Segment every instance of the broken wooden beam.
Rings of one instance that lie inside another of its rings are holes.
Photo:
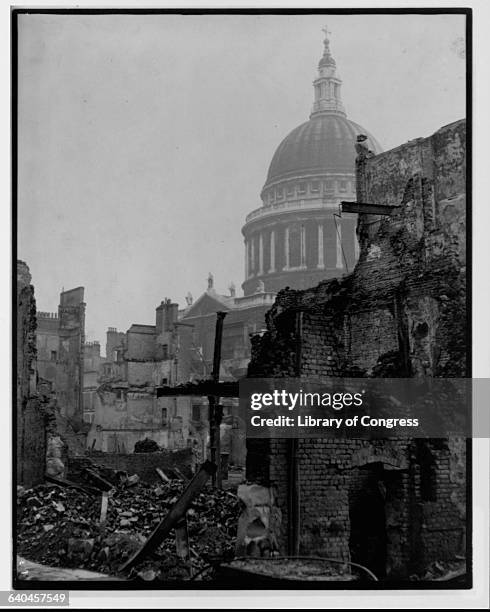
[[[165,483],[170,482],[171,479],[164,473],[162,469],[158,468],[155,469],[161,481]]]
[[[216,471],[216,465],[209,461],[205,461],[201,466],[199,470],[193,477],[180,497],[170,510],[166,516],[158,525],[139,550],[126,562],[120,568],[121,572],[127,571],[157,549],[170,532],[178,523],[186,513],[194,498],[202,489],[211,475]]]
[[[83,473],[86,474],[90,481],[100,489],[103,491],[109,491],[113,488],[113,484],[108,481],[95,471],[89,468],[83,468]]]
[[[101,506],[100,522],[100,526],[104,526],[106,522],[107,517],[108,503],[108,498],[109,494],[106,490],[102,493]]]
[[[364,214],[370,214],[392,216],[394,212],[397,212],[401,207],[397,205],[382,205],[370,203],[355,202],[345,201],[341,201],[341,212]]]
[[[156,388],[157,397],[193,396],[199,397],[212,396],[218,397],[239,398],[239,385],[238,381],[219,382],[215,382],[211,380],[205,380],[191,383],[186,383],[175,386],[161,386]]]
[[[189,482],[189,478],[186,477],[181,471],[178,467],[173,467],[172,469],[178,479],[182,480],[183,482],[187,484]]]
[[[61,487],[68,488],[72,488],[80,491],[90,496],[99,495],[101,490],[90,487],[84,487],[65,479],[60,478],[46,475],[45,477],[46,481]]]

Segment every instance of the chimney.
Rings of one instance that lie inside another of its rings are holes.
[[[156,308],[156,330],[157,336],[165,332],[173,331],[175,323],[177,322],[178,312],[178,304],[172,302],[168,297]]]

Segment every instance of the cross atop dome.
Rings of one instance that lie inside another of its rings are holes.
[[[342,81],[336,73],[336,63],[331,53],[329,36],[331,33],[326,25],[322,29],[325,35],[324,41],[324,51],[318,65],[318,76],[314,83],[315,98],[311,116],[327,112],[341,114],[345,117],[345,111],[341,100],[340,89]]]
[[[325,35],[324,42],[325,47],[328,47],[329,45],[329,35],[331,35],[331,31],[329,30],[327,25],[325,25],[322,29]]]

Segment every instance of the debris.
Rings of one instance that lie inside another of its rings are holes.
[[[114,576],[109,576],[105,574],[79,569],[71,569],[54,567],[38,564],[18,556],[17,561],[17,575],[19,580],[24,581],[39,581],[44,582],[71,581],[75,582],[82,581],[99,581],[103,580],[120,581],[121,579]]]
[[[139,476],[136,474],[133,475],[128,477],[125,482],[126,486],[130,487],[136,485],[140,480]]]
[[[46,481],[57,485],[61,487],[72,488],[82,492],[87,495],[91,496],[98,493],[98,491],[87,487],[84,487],[70,481],[57,477],[46,475]]]
[[[228,576],[239,577],[245,580],[252,578],[255,582],[264,576],[278,580],[297,581],[325,581],[332,580],[349,581],[354,579],[349,565],[342,561],[318,557],[292,557],[288,558],[282,557],[270,557],[263,559],[239,558],[222,566],[221,571]],[[375,576],[370,573],[370,580],[376,580]]]
[[[137,574],[142,580],[147,581],[154,581],[157,575],[155,571],[153,570],[144,570],[146,571],[141,571]]]
[[[420,573],[410,576],[410,579],[416,581],[422,580],[429,581],[454,581],[465,578],[467,571],[465,558],[455,554],[455,559],[446,561],[434,561]]]
[[[46,471],[47,475],[54,477],[62,477],[65,471],[65,467],[61,459],[56,457],[48,457],[46,463]]]
[[[100,525],[101,507],[92,494],[87,494],[83,487],[77,488],[59,485],[43,484],[30,489],[23,489],[17,499],[17,550],[23,557],[50,567],[65,568],[77,568],[114,575],[122,564],[141,547],[172,507],[172,500],[179,498],[185,489],[184,482],[173,479],[152,485],[140,482],[129,488],[117,482],[109,498],[105,523]],[[207,485],[193,498],[187,514],[189,546],[195,576],[214,559],[229,560],[234,552],[240,501],[229,493]],[[141,580],[137,573],[152,570],[156,575],[155,580],[189,579],[189,564],[177,556],[175,534],[171,531],[153,554],[134,567],[129,577]],[[91,552],[69,549],[69,538],[94,541]],[[111,480],[109,473],[101,472],[106,480]],[[45,525],[54,525],[53,529],[45,531]],[[208,579],[202,573],[198,579]],[[128,523],[121,526],[121,520]],[[102,495],[98,490],[97,499]]]
[[[238,486],[237,494],[243,505],[242,513],[239,518],[236,553],[238,557],[248,555],[256,557],[268,557],[277,552],[278,548],[277,537],[280,529],[281,517],[280,511],[275,504],[272,489],[255,484],[247,485]]]
[[[121,571],[128,570],[142,560],[152,552],[156,550],[161,543],[168,535],[170,531],[179,521],[185,514],[195,496],[199,493],[208,479],[216,470],[216,466],[209,461],[206,461],[195,475],[182,494],[173,504],[168,513],[163,520],[159,522],[157,526],[143,546],[132,558],[121,567]]]

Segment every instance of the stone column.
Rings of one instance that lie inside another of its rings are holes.
[[[306,242],[305,230],[305,226],[301,224],[300,233],[300,267],[305,268],[306,266],[306,247],[305,240]]]
[[[275,272],[275,232],[273,229],[270,234],[270,267],[269,272]]]
[[[245,279],[246,281],[249,277],[249,243],[246,239],[244,244],[245,250]]]
[[[322,269],[325,267],[324,262],[324,240],[323,223],[318,223],[318,259],[317,268]]]
[[[263,266],[264,257],[262,256],[264,255],[263,250],[263,235],[261,232],[259,235],[259,264],[258,275],[263,275],[264,271]]]
[[[289,268],[289,263],[290,259],[289,254],[289,228],[288,225],[285,229],[284,242],[284,246],[285,264],[283,268],[283,269],[288,270]]]
[[[340,221],[336,227],[336,267],[341,270],[344,266],[342,250],[342,227]]]

